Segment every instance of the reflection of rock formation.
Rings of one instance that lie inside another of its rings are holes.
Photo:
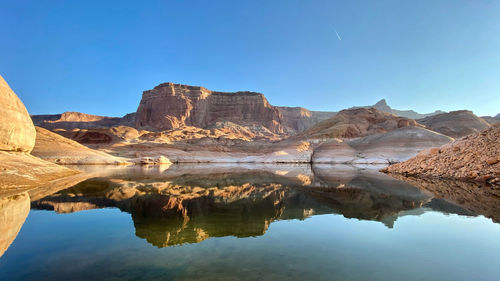
[[[414,187],[373,171],[361,170],[347,166],[335,176],[335,169],[319,166],[313,168],[318,176],[307,173],[307,169],[287,166],[268,171],[238,168],[238,173],[231,173],[231,167],[214,167],[215,173],[205,173],[191,174],[193,169],[183,170],[179,168],[162,172],[148,174],[129,168],[123,169],[128,172],[115,174],[109,177],[91,179],[42,199],[32,202],[32,207],[38,209],[48,209],[63,213],[96,208],[115,207],[132,214],[137,236],[158,247],[199,242],[208,238],[228,236],[245,237],[263,235],[273,221],[289,219],[304,219],[312,215],[339,213],[349,218],[380,221],[391,228],[401,211],[418,208],[429,202],[431,198]]]
[[[402,180],[422,189],[429,191],[437,198],[442,198],[448,201],[459,205],[477,214],[480,214],[492,219],[496,222],[500,222],[500,189],[494,186],[484,184],[450,180],[427,178],[406,177],[401,175],[392,174],[393,177]]]
[[[28,193],[20,193],[22,194],[15,195],[8,197],[0,198],[0,258],[17,236],[29,212],[30,208],[30,201]]]

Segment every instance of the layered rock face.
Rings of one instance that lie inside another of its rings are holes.
[[[500,184],[500,123],[481,132],[473,134],[441,147],[423,151],[413,158],[407,161],[390,166],[383,170],[385,172],[412,176],[442,178],[447,178],[483,181]]]
[[[378,133],[384,133],[399,128],[413,126],[421,126],[414,120],[396,116],[392,114],[380,111],[374,108],[358,108],[356,109],[350,109],[341,111],[333,117],[323,121],[317,124],[298,135],[299,138],[316,139],[347,138],[356,138]]]
[[[11,89],[4,79],[0,75],[0,150],[6,151],[29,152],[33,149],[35,142],[35,129],[30,117],[24,105],[21,101]]]
[[[460,110],[447,113],[440,114],[428,117],[418,120],[418,122],[424,125],[430,129],[449,136],[453,138],[459,138],[488,128],[490,124],[484,120],[475,115],[471,111],[465,110]]]
[[[31,116],[34,124],[49,129],[72,129],[77,128],[81,129],[96,128],[106,128],[123,125],[128,126],[133,126],[135,123],[135,113],[128,114],[123,117],[110,117],[93,115],[77,112],[65,112],[61,114],[47,115],[35,115]]]
[[[157,130],[165,130],[177,128],[188,125],[205,128],[218,122],[231,122],[245,126],[258,124],[263,126],[275,133],[284,133],[284,129],[281,124],[282,116],[278,109],[270,105],[263,94],[251,92],[238,92],[234,93],[214,92],[202,87],[168,83],[164,83],[144,93],[136,114],[136,126],[151,128]]]

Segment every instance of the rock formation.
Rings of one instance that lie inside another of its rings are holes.
[[[449,136],[453,138],[459,138],[485,129],[490,126],[486,121],[474,115],[471,111],[463,110],[430,116],[417,121],[424,125],[428,128],[432,130]]]
[[[95,128],[106,128],[123,125],[128,126],[133,126],[135,123],[135,113],[128,114],[123,117],[110,117],[93,115],[77,112],[63,112],[65,113],[50,115],[31,115],[34,125],[49,129],[68,129],[68,130],[76,128],[82,129]]]
[[[136,126],[150,128],[157,130],[167,130],[181,127],[186,125],[205,128],[219,122],[227,121],[245,126],[262,125],[274,133],[285,133],[282,124],[282,116],[278,109],[270,105],[263,94],[252,92],[239,92],[231,93],[211,91],[202,87],[168,83],[157,85],[154,89],[144,92],[136,114]]]
[[[128,162],[124,159],[112,156],[104,152],[91,149],[81,144],[52,132],[44,128],[36,127],[36,143],[31,155],[33,155],[51,162],[59,164],[125,164]]]
[[[423,151],[413,158],[407,161],[389,166],[382,171],[386,172],[410,176],[440,178],[447,178],[463,180],[472,180],[500,184],[500,123],[483,131],[467,136],[438,148]]]
[[[191,126],[205,129],[216,128],[228,128],[241,127],[237,130],[248,130],[257,137],[261,136],[263,131],[269,131],[270,134],[287,135],[302,131],[319,122],[333,116],[335,112],[310,111],[299,107],[279,107],[270,105],[263,94],[252,92],[221,92],[211,91],[202,87],[168,83],[163,83],[151,90],[145,91],[136,113],[127,114],[123,117],[109,117],[92,115],[76,112],[66,112],[62,114],[48,115],[33,115],[32,118],[35,125],[49,129],[85,129],[108,128],[116,126],[126,126],[153,131],[162,131]]]
[[[350,109],[341,111],[333,117],[319,123],[308,129],[296,136],[296,138],[317,139],[350,138],[355,138],[380,133],[384,133],[399,128],[411,126],[420,126],[416,121],[403,117],[399,117],[389,113],[383,112],[373,108],[360,108],[356,109]]]
[[[29,152],[33,149],[35,142],[35,129],[28,113],[24,105],[1,76],[0,77],[0,151],[25,152]]]
[[[29,154],[32,150],[35,144],[36,133],[35,128],[25,107],[1,76],[0,77],[0,163],[0,190],[5,191],[5,190],[20,189],[36,186],[58,178],[74,174],[76,172],[66,168],[44,161]]]

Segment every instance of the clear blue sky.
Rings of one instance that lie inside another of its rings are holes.
[[[0,17],[0,73],[24,102],[31,114],[54,113],[73,111],[112,116],[120,116],[136,110],[143,91],[167,81],[204,86],[213,90],[229,91],[246,90],[262,92],[273,105],[300,106],[315,110],[338,110],[352,106],[373,104],[384,97],[393,108],[428,112],[438,109],[446,110],[469,109],[480,115],[492,115],[500,112],[500,1],[451,0],[407,1],[304,1],[255,1],[45,1],[1,0]]]

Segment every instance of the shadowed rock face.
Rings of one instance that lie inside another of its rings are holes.
[[[28,193],[22,193],[16,195],[0,198],[0,257],[2,256],[17,236],[25,220],[28,215],[30,208],[30,199]]]
[[[251,92],[240,92],[232,93],[214,92],[202,87],[184,85],[169,83],[164,83],[144,93],[136,114],[136,126],[152,128],[158,130],[165,130],[177,128],[187,125],[204,128],[214,124],[220,121],[227,121],[242,125],[262,125],[274,133],[284,133],[281,123],[282,116],[278,109],[270,105],[263,94]]]
[[[313,167],[313,171],[292,166],[247,169],[211,166],[209,170],[199,170],[199,173],[191,174],[194,167],[183,169],[175,167],[154,173],[136,172],[132,169],[103,178],[94,178],[78,184],[73,187],[32,202],[33,209],[47,209],[62,213],[106,207],[115,207],[131,214],[136,230],[136,235],[159,247],[199,242],[211,237],[233,236],[244,237],[263,235],[271,223],[278,220],[293,219],[305,219],[311,215],[339,213],[348,218],[379,221],[391,228],[402,211],[418,208],[432,208],[432,198],[412,186],[373,171],[366,171],[346,166],[340,170],[325,166]],[[472,214],[458,207],[440,203],[439,208],[466,214]]]
[[[1,76],[0,77],[0,150],[6,151],[23,152],[29,152],[34,148],[36,134],[34,126],[28,113],[24,105]]]

